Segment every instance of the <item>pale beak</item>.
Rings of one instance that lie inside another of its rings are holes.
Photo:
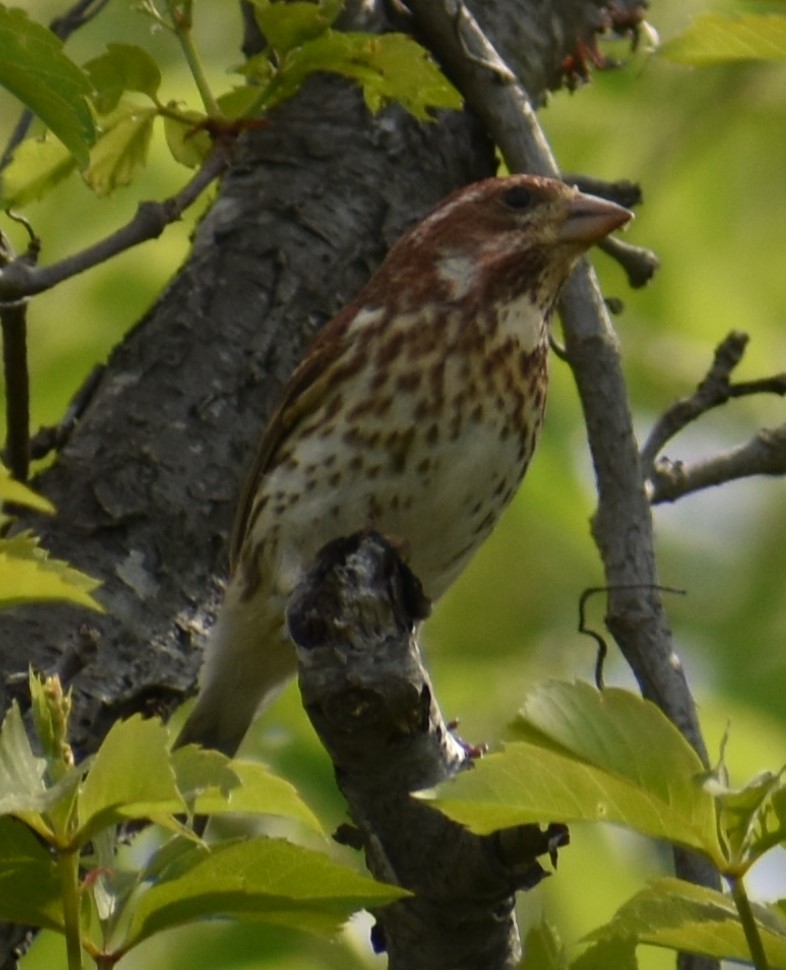
[[[621,206],[595,196],[578,193],[570,202],[565,220],[558,230],[558,239],[563,242],[572,242],[589,245],[593,244],[625,224],[633,218],[633,213]]]

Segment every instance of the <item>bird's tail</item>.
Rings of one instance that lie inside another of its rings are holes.
[[[294,648],[285,633],[283,624],[284,604],[265,600],[263,611],[253,610],[253,603],[235,603],[238,593],[230,583],[224,603],[206,649],[197,701],[175,742],[176,748],[193,742],[218,750],[232,758],[258,712],[270,703],[296,671]]]

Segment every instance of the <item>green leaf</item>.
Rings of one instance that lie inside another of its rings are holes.
[[[765,773],[758,776],[741,789],[736,789],[714,790],[720,809],[721,829],[729,847],[729,855],[735,867],[742,866],[748,869],[764,852],[786,839],[786,790],[783,785],[782,776]]]
[[[100,585],[97,581],[60,560],[48,558],[48,553],[39,546],[39,539],[26,530],[9,538],[0,539],[0,607],[46,600],[67,601],[102,613],[104,608],[89,594]]]
[[[60,879],[54,861],[47,850],[27,827],[17,820],[0,817],[0,920],[63,931],[63,920]]]
[[[750,961],[750,954],[732,898],[719,892],[673,878],[661,878],[633,897],[621,907],[609,923],[590,934],[586,939],[593,941],[625,940],[709,956],[713,958]],[[753,911],[771,968],[786,968],[786,927],[773,910],[754,904]]]
[[[0,85],[4,86],[37,115],[52,132],[72,153],[80,166],[88,164],[89,150],[95,139],[95,128],[87,98],[91,92],[91,85],[86,75],[63,53],[61,41],[48,29],[30,20],[21,9],[9,9],[0,4]]]
[[[638,970],[639,966],[636,956],[636,944],[634,940],[622,938],[618,939],[601,940],[590,947],[570,964],[570,970],[608,970],[612,968],[616,970]]]
[[[523,949],[525,955],[520,965],[520,970],[567,970],[568,962],[563,946],[553,926],[544,921],[531,927],[526,936]]]
[[[155,101],[161,82],[161,75],[157,64],[148,52],[135,45],[113,43],[107,45],[107,52],[85,64],[85,70],[96,92],[95,101],[99,114],[107,114],[116,108],[123,93],[127,91],[133,91],[145,94]]]
[[[430,57],[427,51],[406,35],[398,34],[371,35],[362,33],[344,33],[330,30],[294,51],[287,57],[281,71],[271,85],[272,103],[276,103],[294,94],[308,76],[319,71],[337,73],[353,79],[360,84],[367,104],[372,111],[379,111],[387,102],[398,101],[418,119],[428,120],[430,108],[460,108],[462,103],[460,95],[441,73]]]
[[[43,776],[45,767],[44,761],[34,756],[27,734],[24,727],[18,705],[14,702],[6,715],[0,730],[0,814],[17,814],[21,812],[37,812],[46,808],[48,804]]]
[[[15,702],[8,711],[0,731],[0,815],[13,815],[23,821],[47,841],[54,842],[57,837],[57,824],[54,820],[68,813],[76,789],[87,766],[87,761],[62,773],[55,785],[47,785],[45,760],[34,756],[18,707]]]
[[[77,169],[77,162],[73,154],[59,141],[51,137],[44,136],[39,138],[27,138],[14,151],[13,159],[0,176],[0,208],[18,208],[40,199]]]
[[[359,78],[367,105],[373,112],[377,112],[389,102],[398,102],[419,120],[429,120],[429,110],[438,108],[460,110],[463,103],[461,95],[445,77],[431,58],[428,52],[407,35],[391,33],[379,36],[367,41],[353,56],[366,54],[369,67],[373,73],[366,81]],[[354,35],[359,39],[364,35]]]
[[[79,841],[85,843],[100,829],[124,820],[159,818],[170,813],[186,811],[186,805],[177,787],[175,773],[170,759],[167,730],[158,718],[143,719],[139,714],[115,723],[101,745],[84,782],[79,803]]]
[[[228,797],[223,797],[215,790],[207,792],[196,799],[195,810],[197,814],[215,815],[234,814],[271,815],[296,820],[312,831],[323,834],[323,828],[311,810],[302,800],[292,784],[272,773],[266,766],[254,762],[232,761],[230,766],[240,783],[228,793]]]
[[[723,863],[722,849],[718,843],[714,799],[696,782],[703,769],[699,758],[675,728],[654,705],[625,690],[607,689],[599,693],[588,685],[551,682],[536,688],[527,699],[515,732],[526,741],[510,743],[503,752],[483,759],[452,782],[440,787],[436,805],[447,815],[481,833],[525,823],[550,821],[601,821],[617,823],[643,833],[705,852],[715,861]]]
[[[47,514],[54,514],[55,508],[49,500],[41,496],[25,485],[12,479],[10,471],[0,462],[0,503],[8,502],[34,509]]]
[[[184,113],[188,120],[182,120],[168,116],[164,116],[164,125],[167,144],[174,159],[178,162],[190,168],[196,168],[201,164],[210,152],[212,145],[211,138],[207,132],[196,128],[199,123],[205,119],[205,115],[195,111],[189,111]]]
[[[279,54],[287,52],[323,34],[333,23],[343,7],[343,0],[324,0],[320,3],[302,2],[274,3],[269,0],[252,0],[256,13],[257,22],[268,44]]]
[[[334,862],[324,855],[282,840],[257,838],[204,847],[193,844],[188,855],[181,856],[176,874],[171,878],[152,887],[136,899],[124,946],[134,945],[160,931],[183,925],[207,916],[246,919],[295,928],[320,935],[331,934],[354,912],[364,907],[383,905],[405,895],[405,891],[372,880]]]
[[[732,61],[765,61],[786,59],[786,17],[775,13],[743,13],[730,15],[721,13],[706,13],[697,17],[692,24],[681,33],[662,46],[661,53],[672,61],[699,66],[703,66]]]
[[[266,87],[269,82],[271,74],[269,71],[266,75],[262,75],[264,79],[263,84],[259,85],[248,84],[234,88],[218,97],[217,102],[225,118],[232,120],[247,117],[251,117],[257,113],[257,107],[264,98],[261,98],[260,89]],[[263,57],[258,63],[270,66],[268,59]],[[252,71],[255,78],[260,76],[258,71]],[[257,61],[253,57],[250,61]]]
[[[84,178],[99,196],[108,195],[117,188],[130,184],[137,173],[146,163],[154,123],[157,116],[157,108],[143,108],[127,103],[122,103],[109,122],[111,126],[97,141],[90,154],[90,163]]]

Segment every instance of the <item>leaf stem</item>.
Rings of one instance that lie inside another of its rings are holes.
[[[80,900],[79,883],[79,851],[60,851],[58,858],[58,866],[60,874],[65,933],[68,964],[68,970],[83,970],[81,936]]]
[[[207,114],[213,117],[222,117],[222,113],[208,82],[201,60],[193,40],[192,32],[191,3],[184,4],[169,0],[169,9],[173,27],[178,39],[186,61],[195,82]]]
[[[756,970],[769,970],[769,965],[757,924],[747,895],[742,876],[738,877],[727,877],[732,893],[732,897],[734,901],[751,955]]]

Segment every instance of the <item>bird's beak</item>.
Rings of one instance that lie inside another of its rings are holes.
[[[572,242],[589,245],[598,241],[633,218],[633,214],[623,207],[598,197],[581,193],[577,193],[570,201],[565,219],[558,231],[558,237],[561,242]]]

